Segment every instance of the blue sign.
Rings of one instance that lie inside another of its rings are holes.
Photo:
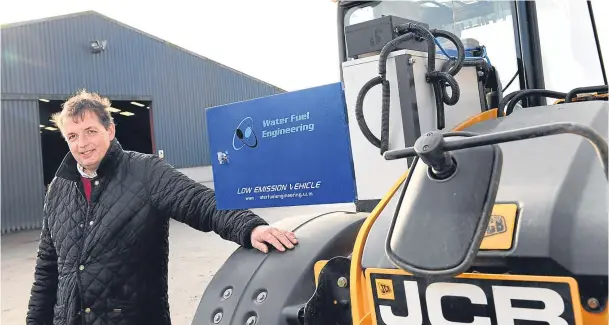
[[[210,108],[206,111],[217,207],[222,210],[355,202],[355,184],[345,102],[341,84],[338,83]]]

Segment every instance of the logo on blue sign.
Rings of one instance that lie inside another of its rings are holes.
[[[252,117],[245,117],[239,124],[234,132],[233,137],[232,143],[235,150],[239,150],[246,146],[250,148],[256,148],[258,145],[258,139],[254,131],[254,123]]]

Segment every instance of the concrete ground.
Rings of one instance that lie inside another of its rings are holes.
[[[169,285],[169,296],[172,321],[173,325],[190,325],[201,297],[207,285],[223,263],[238,246],[234,243],[225,241],[213,233],[205,233],[199,232],[185,225],[172,220],[170,230]],[[0,324],[24,324],[31,285],[38,241],[39,230],[1,236],[1,315]],[[253,210],[271,223],[278,221],[285,217],[306,214],[315,214],[339,210],[354,211],[354,206],[350,204],[285,208],[265,209]]]

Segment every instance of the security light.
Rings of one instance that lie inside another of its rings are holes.
[[[113,107],[108,107],[108,111],[109,111],[113,113],[121,112],[121,110]]]
[[[94,40],[90,42],[91,50],[92,53],[99,53],[105,50],[107,41],[103,40],[102,41],[96,40]]]
[[[43,102],[48,102],[46,103],[51,102],[47,99],[40,98],[39,100]]]
[[[122,112],[118,113],[125,116],[131,116],[135,115],[134,113],[126,111],[124,111]]]

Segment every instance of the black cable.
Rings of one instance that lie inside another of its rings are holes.
[[[428,64],[427,62],[428,71],[435,71],[435,48],[436,46],[434,37],[429,30],[415,23],[405,23],[396,27],[396,32],[399,34],[413,33],[426,41],[428,45]]]
[[[597,30],[595,20],[594,14],[591,1],[587,1],[588,9],[594,36],[598,55],[601,68],[602,76],[603,76],[604,84],[606,85],[608,84],[604,63],[601,48]]]
[[[367,140],[375,146],[381,149],[381,155],[388,150],[389,142],[390,85],[386,77],[386,65],[389,54],[401,43],[417,37],[419,41],[426,40],[428,44],[428,61],[426,77],[426,81],[432,85],[437,109],[437,128],[442,130],[445,126],[444,104],[453,105],[457,103],[460,96],[460,88],[454,76],[464,66],[465,50],[461,40],[450,32],[435,29],[430,31],[415,23],[407,23],[396,27],[396,33],[400,35],[383,46],[379,56],[378,76],[368,81],[359,91],[356,102],[355,115],[360,129]],[[363,102],[370,89],[379,84],[382,84],[382,105],[381,138],[379,139],[371,132],[365,120],[363,110]],[[443,37],[454,43],[457,49],[458,55],[451,66],[447,67],[447,71],[435,71],[435,59],[436,37]],[[451,87],[451,96],[447,91],[446,86]]]
[[[437,128],[441,130],[445,128],[444,108],[444,104],[451,105],[455,105],[458,101],[460,97],[460,88],[454,76],[463,66],[465,58],[465,50],[463,44],[457,36],[447,31],[434,29],[430,31],[419,25],[414,23],[406,23],[396,27],[396,33],[407,33],[411,32],[427,41],[428,45],[428,63],[426,77],[426,81],[432,85],[435,97],[435,101],[437,113]],[[435,59],[436,37],[446,38],[454,44],[457,49],[457,58],[446,72],[442,70],[439,71],[435,70]],[[451,87],[451,95],[448,94],[446,86]]]
[[[437,126],[439,130],[444,129],[445,125],[444,103],[451,106],[456,104],[460,97],[460,88],[454,76],[460,71],[464,64],[465,56],[465,50],[461,41],[453,34],[447,31],[434,29],[430,31],[433,36],[447,39],[453,43],[457,49],[457,58],[453,62],[448,72],[440,71],[434,71],[428,70],[427,76],[429,83],[431,80],[436,98],[440,97],[441,101],[436,99],[437,117]],[[448,85],[451,89],[451,94],[449,96],[445,85]],[[435,38],[434,41],[434,53],[435,51]]]
[[[433,29],[430,31],[433,36],[437,38],[439,37],[447,39],[453,43],[457,50],[456,65],[452,66],[448,73],[453,76],[457,74],[461,69],[466,61],[465,60],[465,49],[463,44],[459,38],[455,35],[447,31],[435,29]],[[434,52],[435,50],[435,39],[434,41]]]
[[[361,131],[367,140],[375,146],[379,148],[381,147],[381,140],[374,136],[368,127],[364,117],[363,110],[363,102],[366,95],[370,89],[379,84],[382,84],[384,80],[381,76],[377,76],[366,83],[360,90],[357,97],[355,111],[355,116]]]
[[[389,82],[387,79],[387,58],[392,51],[401,43],[414,38],[415,34],[405,34],[395,38],[383,46],[379,58],[379,76],[372,78],[362,87],[357,95],[357,100],[355,103],[355,118],[360,129],[369,142],[376,147],[381,149],[381,155],[389,149],[389,111],[391,94]],[[377,85],[382,85],[382,100],[381,123],[381,139],[377,138],[372,132],[368,126],[364,117],[364,99],[370,90]]]
[[[387,58],[392,51],[396,49],[399,44],[414,38],[415,35],[411,34],[405,34],[397,37],[389,42],[383,47],[379,56],[379,74],[382,80],[382,106],[381,129],[380,149],[382,154],[389,149],[389,128],[390,98],[390,84],[386,77],[386,68]],[[363,105],[363,101],[362,99],[361,105]]]
[[[392,51],[395,50],[400,43],[413,39],[415,35],[411,33],[401,35],[392,40],[385,45],[381,50],[379,57],[379,74],[384,80],[386,77],[386,66],[387,58]]]
[[[510,85],[511,85],[518,75],[519,73],[519,71],[516,71],[516,72],[509,82],[508,83],[502,90],[503,93]]]
[[[540,96],[553,98],[557,99],[561,99],[565,98],[567,94],[565,93],[543,89],[526,89],[528,90],[523,90],[516,92],[514,96],[510,99],[505,112],[505,116],[510,115],[513,111],[517,102],[521,100],[526,97],[533,96]]]
[[[515,91],[505,96],[499,103],[498,107],[497,116],[500,117],[505,116],[505,107],[510,101],[514,96],[520,92],[520,90],[516,91]]]
[[[576,88],[568,92],[565,97],[565,103],[567,103],[572,102],[573,98],[578,94],[590,92],[607,92],[608,90],[608,86],[606,85],[599,85],[601,86],[596,86],[582,87]]]

